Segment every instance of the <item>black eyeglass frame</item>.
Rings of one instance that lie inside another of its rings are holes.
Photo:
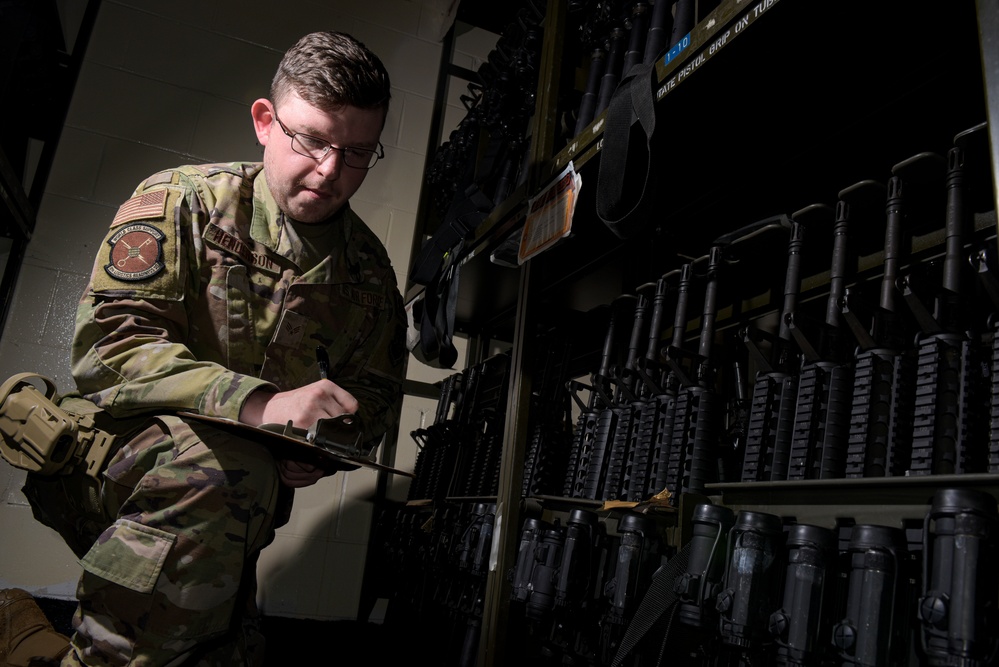
[[[331,151],[339,151],[343,164],[349,168],[368,170],[375,166],[377,162],[385,157],[383,144],[379,141],[376,149],[364,149],[350,146],[344,147],[338,147],[323,139],[306,133],[290,131],[282,122],[274,109],[273,115],[284,134],[290,138],[293,151],[300,155],[313,159],[320,162],[328,156]],[[309,152],[303,147],[296,143],[297,137],[304,137],[321,144],[326,144],[322,154],[318,157]],[[368,153],[373,157],[373,161],[369,158],[370,163],[365,166],[358,166],[351,163],[347,156],[347,151],[355,151]]]

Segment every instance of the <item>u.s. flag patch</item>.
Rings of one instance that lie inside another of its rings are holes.
[[[111,247],[108,264],[104,266],[105,272],[113,278],[124,281],[133,282],[145,280],[154,277],[165,268],[162,257],[162,242],[165,236],[160,230],[148,224],[136,223],[124,227],[106,240]]]
[[[120,207],[112,222],[111,227],[142,219],[161,219],[165,216],[167,195],[167,191],[162,189],[134,196]]]

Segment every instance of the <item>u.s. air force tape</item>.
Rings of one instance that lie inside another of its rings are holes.
[[[111,246],[108,263],[103,267],[107,274],[113,278],[124,281],[135,282],[152,278],[165,268],[162,257],[162,242],[165,236],[160,230],[148,224],[138,223],[124,226],[106,241]]]

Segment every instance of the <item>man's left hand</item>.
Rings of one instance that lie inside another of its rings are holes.
[[[287,486],[291,488],[300,488],[310,486],[314,484],[320,479],[332,473],[311,464],[284,459],[277,462],[280,477],[282,482]]]

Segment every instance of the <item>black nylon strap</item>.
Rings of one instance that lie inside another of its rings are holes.
[[[458,243],[466,240],[469,236],[487,216],[494,206],[492,200],[483,193],[476,184],[471,184],[460,196],[456,197],[449,207],[443,222],[430,239],[426,241],[414,261],[410,273],[410,280],[420,285],[429,285],[440,270],[447,255],[453,251]]]
[[[619,645],[618,650],[610,667],[619,667],[642,638],[660,621],[661,617],[672,609],[678,601],[677,595],[674,590],[674,582],[687,568],[689,558],[690,542],[656,572]],[[664,635],[663,644],[667,641]]]
[[[653,94],[657,59],[649,63],[636,65],[623,78],[608,107],[596,187],[596,211],[601,220],[620,238],[626,238],[638,231],[644,222],[645,192],[652,165],[650,145],[656,122]],[[636,118],[644,137],[644,144],[632,141],[632,127]],[[631,148],[638,150],[628,157]]]
[[[420,360],[429,365],[444,368],[452,368],[457,359],[457,351],[453,343],[454,323],[459,284],[460,255],[464,245],[464,241],[459,241],[450,254],[451,262],[430,283],[424,293],[424,303],[420,328]]]

